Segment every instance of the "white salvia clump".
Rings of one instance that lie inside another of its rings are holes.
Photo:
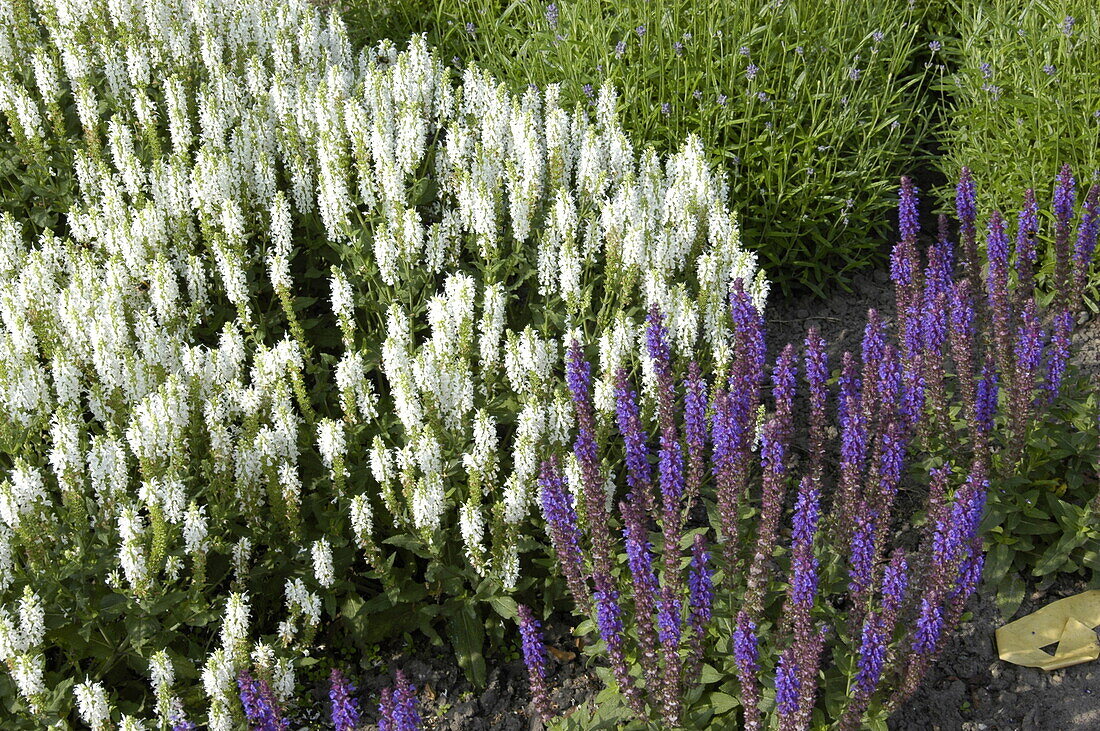
[[[10,480],[0,484],[0,519],[13,530],[18,529],[24,516],[31,512],[36,505],[49,506],[48,497],[45,490],[41,472],[19,458],[11,472]]]
[[[372,475],[377,483],[381,486],[388,486],[392,478],[392,458],[391,454],[382,441],[380,436],[375,436],[370,451],[370,465]]]
[[[287,580],[285,588],[287,608],[294,615],[304,617],[308,625],[316,626],[320,619],[320,611],[321,605],[320,598],[307,590],[303,581],[299,578],[292,580]]]
[[[322,538],[312,544],[311,553],[315,578],[322,587],[327,588],[331,587],[335,580],[331,549],[331,546],[326,538]]]
[[[214,707],[230,702],[233,692],[235,676],[234,664],[231,657],[225,648],[217,648],[209,655],[202,671],[202,681],[206,693],[214,703]],[[213,717],[213,707],[211,713]]]
[[[21,695],[36,709],[40,707],[39,701],[41,694],[47,692],[44,681],[45,659],[42,654],[24,653],[11,659],[11,674]],[[105,728],[102,726],[94,728]]]
[[[480,365],[483,371],[491,369],[499,362],[500,354],[500,343],[503,331],[506,300],[506,295],[502,284],[497,283],[486,285],[483,295],[482,310],[482,316],[479,325],[479,337]]]
[[[503,553],[501,560],[501,565],[499,569],[500,579],[504,587],[508,589],[514,589],[519,575],[519,565],[518,548],[514,542],[510,542],[504,546]]]
[[[5,525],[0,522],[0,593],[5,592],[14,581],[13,570],[14,566],[13,561],[12,539],[13,537],[12,531]],[[3,657],[3,653],[0,649],[0,657]]]
[[[100,683],[87,680],[74,687],[74,693],[81,718],[93,731],[100,731],[110,728],[110,721],[111,707],[108,701],[106,690]]]
[[[124,715],[120,721],[119,726],[119,731],[145,731],[147,728],[144,721],[133,716]]]
[[[170,690],[175,681],[174,669],[170,658],[165,650],[160,650],[152,655],[150,659],[150,679],[153,690],[159,696],[163,695]]]

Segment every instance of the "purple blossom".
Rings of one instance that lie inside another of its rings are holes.
[[[884,571],[882,598],[884,617],[893,618],[890,624],[892,626],[904,601],[908,582],[908,565],[903,551],[897,550]]]
[[[684,46],[682,42],[676,41],[673,45],[674,51],[678,57],[683,56]]]
[[[551,29],[556,29],[559,21],[559,11],[556,3],[551,3],[547,5],[545,16],[548,23]]]
[[[1055,315],[1047,367],[1047,373],[1045,385],[1050,401],[1053,402],[1058,396],[1069,358],[1071,342],[1070,337],[1074,324],[1073,314],[1068,310],[1064,310]]]
[[[1079,298],[1083,295],[1086,281],[1088,276],[1097,242],[1098,228],[1100,228],[1100,186],[1094,185],[1087,194],[1081,221],[1079,225],[1073,263],[1074,275],[1074,294]]]
[[[757,626],[745,611],[741,610],[738,614],[732,640],[734,657],[741,689],[741,702],[744,709],[744,727],[746,731],[754,731],[760,728],[760,712],[759,708],[760,692],[756,675],[759,669],[758,661],[759,653],[758,647]]]
[[[1036,242],[1039,228],[1037,204],[1033,190],[1028,189],[1025,194],[1024,205],[1018,215],[1016,248],[1017,294],[1017,308],[1022,307],[1024,301],[1032,296],[1034,285],[1034,267],[1036,260]]]
[[[549,669],[549,658],[542,636],[540,623],[534,616],[530,608],[520,603],[517,608],[518,619],[522,642],[522,652],[529,679],[530,692],[540,715],[545,721],[552,717],[553,713],[546,682]]]
[[[290,727],[283,718],[277,701],[269,685],[265,680],[253,678],[248,671],[241,671],[237,678],[240,698],[247,719],[257,731],[287,731]]]
[[[956,211],[959,222],[959,229],[966,275],[971,281],[971,286],[976,287],[979,280],[979,264],[976,237],[976,186],[971,175],[969,168],[964,166],[961,172],[960,178],[956,188]]]
[[[415,685],[410,684],[402,671],[398,670],[396,674],[395,683],[392,690],[389,725],[384,729],[380,718],[379,731],[419,731],[421,724],[421,719],[417,708],[418,704]]]
[[[1052,76],[1056,73],[1056,69],[1054,65],[1049,64],[1045,64],[1042,68],[1043,72],[1048,76]]]
[[[1072,16],[1066,16],[1063,21],[1061,28],[1063,34],[1068,37],[1072,35],[1074,30],[1075,20]]]
[[[790,716],[797,712],[800,687],[797,663],[793,656],[792,648],[788,648],[781,653],[777,664],[775,681],[776,695],[776,708],[780,716]]]
[[[602,640],[606,644],[612,671],[619,685],[620,691],[627,699],[630,707],[639,713],[641,709],[641,697],[629,673],[623,648],[623,631],[622,610],[618,602],[619,595],[616,590],[594,592],[593,597],[596,608],[596,623]]]
[[[745,73],[747,80],[752,81],[756,78],[759,68],[756,64],[750,63],[746,68]]]
[[[865,618],[862,626],[861,641],[857,663],[857,672],[855,678],[855,697],[862,702],[870,698],[879,682],[885,664],[888,639],[878,613],[869,613]]]
[[[986,434],[990,433],[993,427],[993,421],[998,399],[999,379],[997,373],[988,361],[983,367],[980,379],[977,384],[976,405],[976,416],[979,428]]]
[[[992,72],[991,65],[987,62],[983,62],[979,64],[980,73],[981,71],[983,78],[988,79],[992,78]]]
[[[575,601],[582,606],[588,604],[588,586],[583,573],[583,559],[580,544],[580,533],[577,523],[577,517],[570,494],[566,488],[555,456],[542,464],[539,482],[542,513],[552,545]]]
[[[919,231],[918,199],[916,193],[916,189],[908,175],[901,178],[901,189],[899,199],[899,235],[902,241],[915,242]]]
[[[189,721],[181,711],[177,711],[171,716],[170,720],[173,725],[171,726],[172,731],[196,731],[197,727],[193,722]]]
[[[1062,309],[1068,295],[1070,267],[1069,237],[1075,199],[1075,182],[1069,165],[1065,164],[1061,169],[1056,181],[1053,204],[1056,222],[1055,245],[1055,268],[1054,285],[1059,301],[1058,309]]]
[[[872,33],[872,38],[875,43],[881,43],[884,38],[884,34],[879,30],[877,30]]]
[[[929,49],[932,53],[936,53],[942,49],[942,44],[938,41],[933,41],[928,44]]]
[[[857,81],[861,78],[862,72],[859,68],[851,67],[848,71],[848,75],[849,79],[853,81]]]
[[[616,375],[616,414],[617,424],[624,441],[627,485],[635,496],[640,499],[645,512],[652,512],[651,471],[649,463],[649,451],[637,404],[636,394],[628,385],[627,371],[623,367]]]
[[[626,50],[626,45],[625,41],[621,40],[616,43],[614,51],[617,58],[621,58],[625,54]]]
[[[359,727],[360,721],[358,702],[354,697],[356,688],[339,669],[333,668],[330,675],[330,684],[329,697],[331,705],[331,719],[336,731],[352,731]]]
[[[809,478],[803,478],[795,508],[794,522],[792,530],[792,574],[790,592],[790,601],[804,612],[813,604],[817,591],[819,561],[813,554],[813,544],[820,513],[820,492],[812,484]]]
[[[665,102],[661,104],[661,113],[665,116],[669,116],[671,112],[671,107],[669,103]]]
[[[635,30],[635,31],[639,38],[643,37],[646,32],[646,27],[643,25],[639,25]]]
[[[693,626],[701,630],[710,619],[713,600],[713,591],[711,573],[708,567],[708,555],[706,549],[706,540],[702,534],[696,534],[693,544],[689,578],[689,602]]]
[[[586,83],[582,86],[582,90],[586,96],[590,99],[594,98],[595,94],[593,86],[591,83]]]
[[[930,601],[926,596],[921,600],[921,610],[916,623],[912,645],[913,652],[923,655],[931,655],[936,651],[943,625],[943,612],[939,603]]]
[[[1009,263],[1008,238],[1005,231],[1003,220],[999,212],[994,211],[990,218],[987,240],[987,255],[989,263],[989,275],[987,279],[987,296],[993,321],[993,335],[996,348],[998,362],[1002,371],[1007,371],[1010,366],[1011,333],[1013,317],[1008,289]]]
[[[866,504],[862,504],[856,513],[864,517],[855,525],[855,531],[852,538],[849,562],[849,581],[848,588],[851,593],[858,596],[864,594],[871,586],[875,548],[874,541],[876,517],[871,512]]]

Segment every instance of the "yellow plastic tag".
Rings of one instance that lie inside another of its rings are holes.
[[[1053,602],[1035,612],[996,629],[996,639],[1000,659],[1011,663],[1050,671],[1094,660],[1100,658],[1100,643],[1094,630],[1100,623],[1100,590],[1093,590]],[[1040,648],[1057,642],[1056,653],[1052,656]]]

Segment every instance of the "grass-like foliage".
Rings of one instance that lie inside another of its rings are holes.
[[[347,4],[351,24],[369,33],[377,17],[385,27],[409,22],[411,30],[424,30],[443,55],[490,70],[516,89],[559,83],[566,103],[594,104],[599,87],[608,80],[622,92],[624,126],[635,138],[672,151],[688,132],[705,136],[719,162],[730,170],[730,192],[741,213],[742,230],[774,285],[784,291],[844,286],[852,273],[872,263],[889,228],[890,182],[905,171],[930,118],[922,100],[925,75],[924,4],[898,0],[876,3],[853,3],[842,0],[755,0],[735,3],[682,0],[661,3],[590,0],[551,3],[450,0],[422,4],[381,0],[354,0]]]
[[[1093,180],[1100,167],[1100,91],[1095,70],[1100,66],[1100,8],[1088,0],[1019,3],[1011,0],[956,0],[950,9],[956,20],[942,44],[953,71],[944,77],[942,87],[948,105],[938,134],[944,143],[944,153],[936,162],[950,181],[967,165],[983,183],[984,206],[1008,211],[1018,205],[1019,192],[1029,188],[1045,193],[1062,163],[1069,163],[1083,180]]]

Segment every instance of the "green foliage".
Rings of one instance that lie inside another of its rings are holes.
[[[557,3],[557,23],[551,26],[546,3],[446,0],[427,6],[382,0],[353,0],[347,4],[352,31],[373,35],[372,22],[380,16],[388,29],[407,21],[409,31],[425,31],[442,56],[488,69],[516,90],[560,81],[566,100],[589,105],[593,90],[609,79],[622,91],[624,127],[637,139],[670,151],[689,133],[703,134],[720,164],[730,171],[730,199],[739,212],[745,240],[757,252],[770,280],[784,292],[807,288],[820,295],[833,286],[846,287],[851,274],[879,261],[880,243],[893,228],[891,182],[908,170],[929,118],[923,92],[926,75],[925,5],[898,0],[881,3],[809,0],[734,3],[679,0],[664,3],[587,0]]]
[[[1096,416],[1099,402],[1088,378],[1071,366],[1058,403],[1044,419],[1033,426],[1029,434],[1023,463],[1016,472],[995,481],[982,527],[986,537],[987,553],[984,580],[995,589],[1000,610],[1006,621],[1015,613],[1023,599],[1027,582],[1036,580],[1044,587],[1063,574],[1083,576],[1096,586],[1100,581],[1100,521],[1095,513],[1098,502],[1097,474],[1100,461]]]
[[[954,69],[939,86],[949,100],[939,133],[945,153],[934,161],[949,181],[956,179],[962,166],[969,166],[983,191],[982,206],[1007,211],[1016,210],[1024,190],[1031,187],[1041,196],[1049,194],[1060,165],[1067,162],[1085,179],[1093,178],[1100,169],[1100,91],[1095,70],[1100,66],[1100,7],[1090,0],[1050,0],[1022,3],[1015,0],[952,0],[951,11],[956,19],[942,50]],[[1071,27],[1066,25],[1066,17],[1074,19]]]

